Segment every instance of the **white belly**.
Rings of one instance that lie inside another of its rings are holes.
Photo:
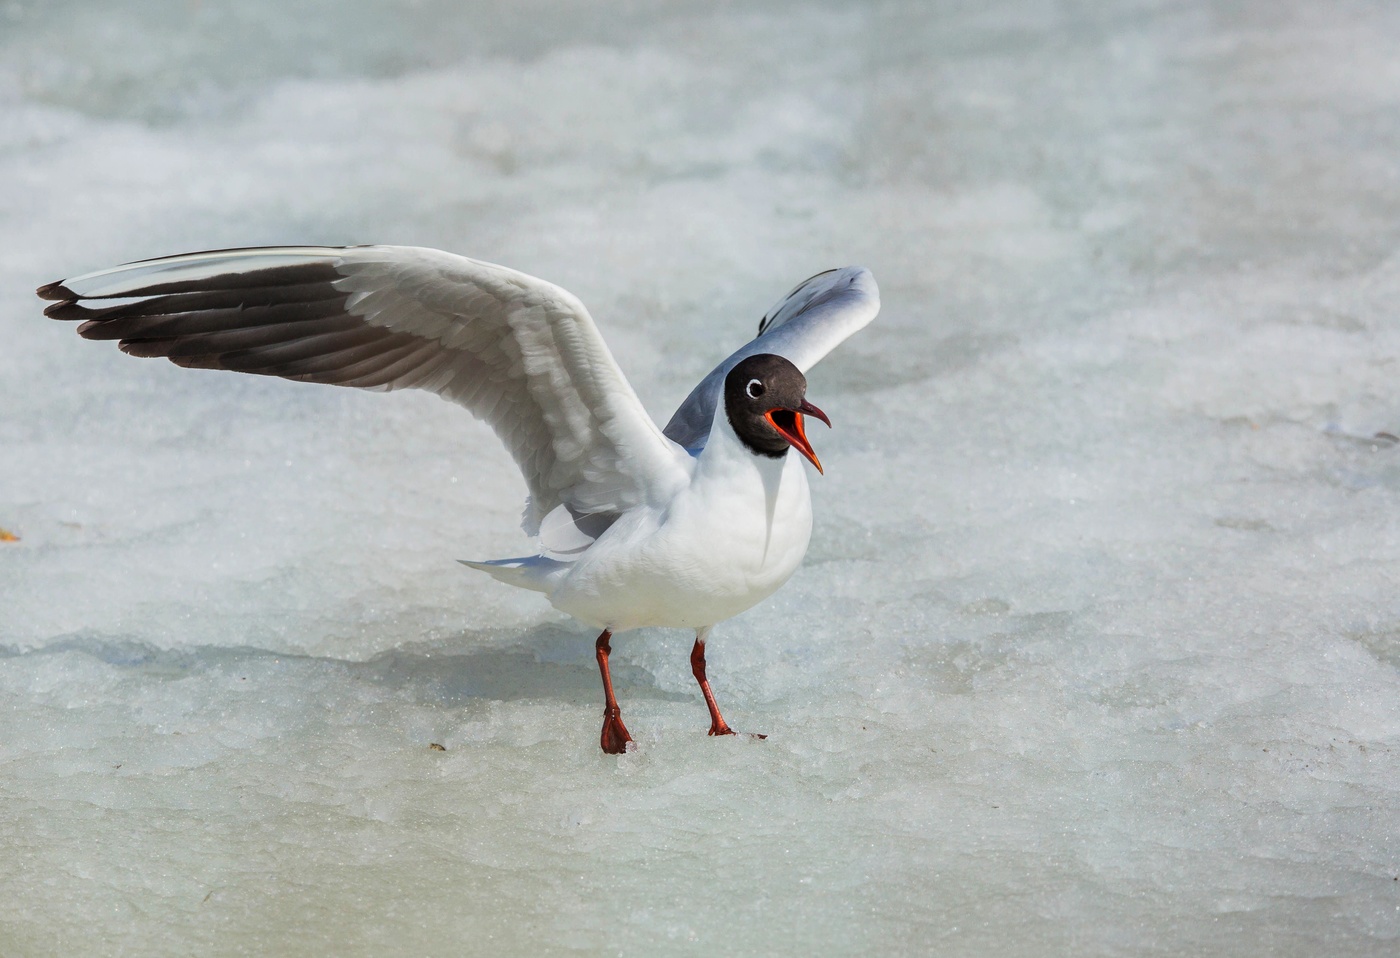
[[[807,550],[812,524],[810,497],[803,462],[794,454],[780,459],[727,455],[728,450],[705,450],[718,454],[702,458],[692,484],[663,509],[637,509],[623,517],[589,549],[549,595],[554,606],[596,627],[618,631],[646,626],[701,629],[743,612],[778,589],[794,572]]]

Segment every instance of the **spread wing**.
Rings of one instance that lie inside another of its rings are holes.
[[[760,321],[757,337],[727,358],[700,382],[676,411],[664,431],[666,436],[691,451],[705,444],[727,373],[743,359],[755,354],[768,353],[782,356],[805,372],[856,331],[867,325],[879,311],[879,290],[871,273],[863,267],[851,266],[822,272],[806,280],[771,308]]]
[[[667,499],[688,477],[687,456],[652,423],[583,306],[570,292],[511,269],[430,249],[386,246],[348,248],[286,247],[205,252],[139,262],[46,285],[37,294],[56,303],[44,311],[52,318],[83,321],[77,331],[87,339],[118,340],[121,350],[135,356],[164,357],[181,366],[221,369],[378,390],[421,387],[460,404],[492,426],[523,472],[531,494],[524,528],[535,535],[542,517],[561,504],[581,513],[619,512],[641,502]]]

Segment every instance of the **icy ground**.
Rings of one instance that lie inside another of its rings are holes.
[[[1341,0],[791,3],[408,2],[71,3],[13,0],[0,9],[0,524],[21,539],[0,544],[0,931],[1,955],[1069,955],[1379,955],[1400,947],[1400,94],[1400,4]],[[770,738],[711,740],[679,631],[622,635],[614,643],[624,709],[641,751],[604,757],[591,632],[453,560],[518,553],[522,483],[490,433],[433,396],[365,394],[137,362],[41,317],[34,286],[67,275],[163,252],[282,242],[422,244],[493,259],[560,282],[588,303],[648,407],[660,420],[794,282],[830,265],[865,263],[882,284],[884,313],[810,377],[836,428],[813,433],[828,474],[813,481],[818,530],[806,565],[776,598],[717,630],[710,671],[730,722]]]

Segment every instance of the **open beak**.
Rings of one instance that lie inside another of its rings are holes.
[[[781,436],[802,454],[817,468],[818,472],[824,474],[822,466],[805,434],[804,415],[813,415],[830,427],[830,421],[824,412],[814,405],[804,400],[797,409],[773,409],[765,413],[765,417]]]

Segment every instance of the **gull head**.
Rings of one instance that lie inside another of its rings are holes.
[[[736,435],[754,454],[774,458],[781,458],[790,446],[796,449],[822,473],[822,467],[805,433],[804,416],[811,415],[830,426],[830,420],[819,408],[806,400],[806,379],[800,370],[788,360],[775,354],[759,354],[745,358],[727,374],[724,390],[724,402],[727,418]]]

